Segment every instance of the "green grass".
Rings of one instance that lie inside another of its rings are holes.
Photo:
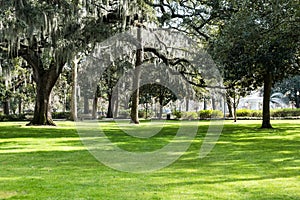
[[[240,121],[235,124],[227,120],[222,133],[215,147],[209,155],[202,159],[198,158],[200,148],[208,127],[208,122],[203,121],[199,122],[198,133],[187,152],[178,160],[169,166],[158,171],[143,173],[130,173],[113,170],[97,161],[86,149],[82,144],[72,122],[57,122],[58,127],[26,127],[24,122],[10,122],[0,123],[0,199],[130,199],[151,199],[155,200],[162,199],[172,200],[181,199],[225,199],[262,199],[266,200],[283,199],[300,199],[300,121],[296,120],[292,121],[271,121],[275,129],[269,130],[259,129],[260,121]],[[174,136],[178,128],[178,122],[168,122],[158,134],[148,139],[129,137],[121,131],[115,123],[103,122],[101,124],[109,138],[122,148],[133,151],[141,151],[154,150],[167,144]],[[123,130],[141,129],[145,131],[161,127],[161,122],[149,127],[146,122],[136,126],[122,126]],[[196,126],[198,122],[192,121],[186,121],[184,126]]]

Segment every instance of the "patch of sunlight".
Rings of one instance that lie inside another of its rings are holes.
[[[0,189],[0,199],[8,199],[13,197],[17,195],[17,192],[13,191],[1,191]]]
[[[85,148],[81,143],[79,139],[80,138],[10,138],[8,139],[4,139],[0,140],[0,154],[9,153],[24,153],[28,152],[47,151],[72,151],[85,150]]]

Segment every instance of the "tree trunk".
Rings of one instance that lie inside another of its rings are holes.
[[[89,100],[87,96],[84,96],[84,114],[89,114]]]
[[[203,110],[207,110],[207,105],[206,98],[204,98],[203,105]]]
[[[5,115],[9,115],[10,113],[9,114],[10,110],[10,99],[9,98],[5,98],[3,104],[3,111]]]
[[[160,107],[159,112],[159,119],[162,119],[163,111],[163,98],[165,98],[161,95],[159,98],[159,107],[160,105],[159,109]]]
[[[232,102],[230,97],[228,93],[226,93],[226,101],[228,109],[229,115],[229,117],[233,117],[232,106]]]
[[[96,119],[97,118],[97,114],[98,100],[97,94],[95,94],[95,96],[93,100],[93,106],[92,115],[93,119]]]
[[[22,97],[19,97],[18,106],[18,112],[20,116],[22,113],[22,105],[23,101],[22,103]]]
[[[212,109],[215,110],[216,110],[216,102],[214,97],[211,98],[212,104]]]
[[[233,112],[234,122],[237,122],[237,111],[236,113],[237,109],[236,97],[234,93],[233,104]]]
[[[189,98],[187,96],[186,101],[186,112],[190,111],[189,110]]]
[[[34,116],[32,120],[28,125],[55,125],[55,124],[52,119],[51,112],[49,108],[50,98],[51,91],[55,84],[58,78],[59,74],[51,72],[47,72],[43,71],[43,72],[40,71],[35,73],[36,85],[36,99],[35,103]]]
[[[77,65],[79,60],[75,58],[72,62],[72,68],[73,66],[72,75],[72,86],[71,103],[71,119],[72,121],[76,121],[78,116],[77,115],[77,73],[78,65]]]
[[[119,96],[118,92],[118,88],[116,91],[114,102],[114,116],[115,118],[118,117],[119,107],[119,99],[118,94]]]
[[[266,73],[264,77],[264,86],[263,103],[263,119],[261,128],[272,128],[270,121],[270,100],[272,84],[272,74],[270,73]]]
[[[142,28],[138,28],[137,33],[137,38],[140,43],[140,45],[137,50],[136,53],[136,60],[134,73],[133,82],[133,89],[134,91],[132,95],[132,100],[131,115],[130,113],[131,119],[131,123],[139,124],[138,112],[139,98],[139,92],[140,78],[141,70],[140,68],[143,61],[143,54],[142,43],[142,39],[141,34],[142,36],[141,30],[142,32]]]
[[[105,117],[109,118],[113,118],[113,101],[111,93],[109,96],[108,94],[108,105],[107,116]]]

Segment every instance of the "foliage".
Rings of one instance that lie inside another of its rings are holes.
[[[200,112],[199,110],[199,115],[200,119],[204,119],[215,118],[222,118],[224,115],[222,111],[218,110],[201,110]]]
[[[175,110],[171,113],[176,117],[174,118],[178,119],[182,118],[183,114],[183,112],[176,110]]]
[[[283,109],[279,109],[271,110],[271,117],[284,117],[282,118],[289,117],[299,117],[300,115],[300,109],[285,108]],[[262,111],[258,110],[243,109],[239,109],[238,111],[237,109],[237,116],[240,117],[257,117],[261,118],[262,116]]]
[[[52,118],[55,119],[70,119],[70,112],[52,112]]]
[[[197,112],[191,111],[187,112],[182,112],[182,117],[180,118],[190,120],[198,119],[198,115]]]
[[[27,120],[26,115],[27,114],[18,114],[2,115],[0,113],[0,122],[9,121],[25,121]]]
[[[274,117],[300,117],[300,109],[296,109],[286,108],[285,109],[271,110],[271,116]]]

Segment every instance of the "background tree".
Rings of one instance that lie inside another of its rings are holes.
[[[264,85],[263,108],[263,117],[262,128],[271,128],[270,117],[270,103],[271,89],[275,81],[279,81],[291,74],[299,73],[298,57],[300,33],[294,30],[299,30],[299,4],[295,1],[279,0],[275,2],[255,1],[245,1],[243,5],[222,27],[214,45],[214,50],[218,56],[218,60],[225,64],[230,62],[237,66],[247,70],[240,70],[242,75],[248,79],[243,86],[245,88],[255,88],[259,85]]]
[[[33,77],[36,84],[36,100],[33,120],[29,124],[43,124],[54,125],[49,112],[49,97],[50,93],[65,65],[69,61],[79,52],[85,52],[91,50],[94,42],[101,41],[112,35],[118,29],[125,25],[131,20],[130,16],[132,11],[137,8],[138,1],[131,2],[127,1],[115,1],[111,0],[103,1],[76,1],[71,0],[53,1],[45,1],[14,0],[10,1],[1,1],[0,22],[1,31],[0,38],[0,53],[8,55],[10,57],[22,57],[33,70]]]

